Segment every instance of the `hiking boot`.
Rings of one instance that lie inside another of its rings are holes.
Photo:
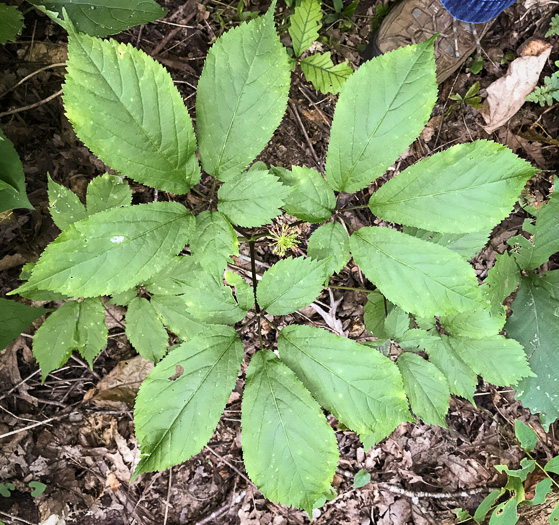
[[[479,46],[479,41],[493,23],[473,24],[456,21],[443,6],[439,0],[401,0],[389,13],[383,20],[379,29],[373,35],[363,54],[366,60],[403,46],[417,43],[429,39],[433,34],[440,33],[435,43],[435,55],[437,71],[437,82],[441,83],[453,74]]]

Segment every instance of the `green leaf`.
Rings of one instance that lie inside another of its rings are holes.
[[[74,192],[67,188],[53,181],[49,174],[48,176],[48,185],[49,211],[54,222],[60,230],[64,230],[70,225],[87,217],[88,215],[84,206]]]
[[[238,255],[238,244],[237,236],[231,225],[221,212],[204,211],[196,217],[196,228],[193,236],[190,242],[190,247],[193,259],[205,270],[212,275],[221,275],[227,265],[230,255]]]
[[[514,257],[505,252],[502,254],[497,254],[494,266],[488,271],[488,275],[484,282],[489,285],[490,289],[487,293],[492,298],[492,302],[500,304],[509,296],[513,293],[520,282],[521,278],[520,270]]]
[[[537,171],[526,161],[518,157],[507,148],[494,142],[480,140],[472,143],[457,145],[418,162],[382,186],[370,199],[369,206],[374,215],[388,221],[442,233],[472,233],[494,227],[509,214],[527,180]]]
[[[50,311],[50,309],[42,308],[37,308],[13,301],[0,298],[0,325],[2,328],[0,335],[0,350],[5,348],[14,340],[36,319]]]
[[[547,432],[549,425],[559,417],[559,381],[557,381],[557,341],[559,341],[559,324],[557,320],[559,313],[559,302],[553,298],[545,287],[546,278],[534,277],[523,279],[518,290],[516,298],[512,304],[513,315],[508,319],[505,327],[509,336],[515,339],[523,346],[531,368],[537,377],[528,377],[519,382],[516,388],[517,392],[516,398],[521,400],[523,405],[528,408],[534,413],[540,412],[543,425]]]
[[[9,41],[15,41],[16,37],[21,31],[24,25],[23,22],[23,15],[16,6],[10,6],[3,3],[0,6],[0,44],[5,44]]]
[[[519,518],[517,514],[518,502],[516,499],[511,499],[506,502],[499,504],[495,509],[493,513],[489,522],[489,525],[515,525],[518,521]]]
[[[340,271],[347,263],[351,257],[349,249],[349,237],[343,226],[337,222],[332,222],[320,226],[311,236],[308,242],[308,246],[307,255],[313,259],[319,260],[330,259],[327,264],[326,275],[331,275]]]
[[[197,337],[173,349],[149,374],[140,388],[136,401],[134,418],[136,433],[141,452],[140,461],[133,475],[132,480],[142,473],[165,469],[183,462],[199,452],[212,436],[236,381],[243,358],[243,344],[233,328],[215,326],[208,329],[205,334]]]
[[[528,475],[533,472],[536,466],[536,461],[525,458],[521,460],[521,468],[516,470],[510,469],[505,465],[495,465],[496,470],[502,473],[506,473],[509,478],[512,477],[518,478],[522,482],[526,481]]]
[[[398,359],[397,364],[403,378],[405,391],[408,396],[413,412],[427,424],[446,426],[445,417],[449,407],[449,399],[450,395],[449,386],[446,378],[436,366],[416,354],[410,353],[402,353]]]
[[[209,325],[203,324],[194,318],[189,312],[184,298],[179,296],[163,295],[154,295],[151,299],[151,304],[166,327],[185,341],[189,341],[194,337],[202,334]]]
[[[228,283],[235,287],[235,295],[240,308],[246,311],[248,311],[252,309],[254,305],[254,296],[253,287],[249,284],[238,274],[227,271],[226,274],[226,279]]]
[[[64,102],[66,113],[78,136],[92,152],[104,162],[125,176],[152,187],[175,194],[187,193],[191,187],[200,181],[200,171],[195,154],[196,142],[193,127],[187,110],[168,72],[144,52],[112,40],[105,41],[69,30],[67,77],[64,86]]]
[[[480,308],[460,313],[440,317],[440,321],[450,336],[462,337],[474,339],[481,339],[498,335],[503,328],[506,320],[505,310],[498,305],[492,309],[486,308]]]
[[[70,226],[46,248],[34,269],[30,280],[11,294],[32,289],[51,290],[75,296],[88,297],[113,294],[125,291],[149,278],[168,264],[187,242],[194,218],[181,204],[174,202],[154,202],[119,209],[115,208],[101,212]]]
[[[355,474],[353,483],[353,487],[356,489],[360,488],[366,485],[370,482],[371,478],[371,477],[370,473],[362,469]]]
[[[244,227],[257,227],[271,222],[273,218],[282,213],[279,209],[284,203],[285,198],[292,190],[284,186],[267,170],[251,170],[225,182],[218,191],[218,210],[226,216],[234,224]]]
[[[74,350],[78,350],[91,366],[94,358],[106,345],[108,332],[105,323],[105,315],[102,301],[98,298],[81,301],[69,301],[50,315],[37,331],[33,341],[33,353],[38,362],[42,372],[42,379],[45,380],[48,374],[64,365]]]
[[[109,174],[105,174],[95,178],[88,184],[86,199],[88,216],[89,215],[112,208],[128,206],[132,204],[132,191],[129,186],[124,180],[123,177]]]
[[[367,449],[386,437],[401,423],[409,420],[410,416],[401,376],[395,364],[375,350],[350,340],[313,327],[292,325],[281,330],[278,347],[282,361],[291,368],[317,401],[349,428],[357,432]]]
[[[288,56],[275,31],[272,7],[266,15],[230,30],[218,39],[208,53],[202,74],[198,82],[196,110],[199,147],[202,164],[207,172],[221,180],[225,180],[228,174],[237,174],[248,166],[265,147],[283,118],[287,105],[291,74],[291,67]]]
[[[548,519],[548,523],[552,525],[556,525],[559,521],[559,500],[555,505],[551,514]]]
[[[164,16],[167,12],[152,0],[32,0],[31,3],[43,9],[40,10],[56,13],[59,17],[63,16],[63,10],[67,10],[67,15],[78,31],[94,36],[103,37],[119,33],[136,25],[146,24]],[[57,18],[51,16],[54,20],[58,22]]]
[[[280,180],[283,184],[292,188],[291,193],[285,197],[283,208],[288,214],[307,222],[316,223],[323,222],[329,219],[336,205],[336,199],[334,193],[320,173],[313,169],[305,167],[293,166],[291,171],[284,168],[273,167],[272,171]]]
[[[16,151],[13,145],[0,129],[0,213],[16,208],[24,208],[33,209],[26,195],[25,181],[25,177],[22,164]]]
[[[318,32],[321,26],[320,20],[322,19],[321,6],[319,0],[303,0],[295,9],[290,19],[289,33],[291,37],[293,45],[293,49],[296,57],[299,57],[304,51],[308,49],[310,45],[318,39]]]
[[[11,491],[15,491],[15,485],[12,483],[0,483],[0,495],[7,498],[11,496]]]
[[[290,258],[281,260],[265,272],[257,288],[257,300],[259,305],[271,315],[286,315],[294,312],[312,303],[322,291],[325,278],[325,262],[300,258]]]
[[[481,523],[485,518],[487,514],[491,509],[499,497],[503,494],[504,490],[495,489],[487,496],[484,499],[478,507],[474,515],[474,519],[477,523]]]
[[[190,289],[183,281],[190,273],[200,271],[200,267],[191,256],[176,256],[171,259],[169,263],[161,270],[144,283],[147,291],[151,294],[164,295],[179,295]]]
[[[364,307],[364,320],[366,328],[372,335],[380,340],[388,339],[390,336],[385,327],[385,321],[388,314],[394,307],[381,293],[375,290],[371,292],[367,295],[367,302]]]
[[[152,361],[157,362],[163,358],[167,350],[169,339],[168,335],[152,304],[146,298],[136,297],[129,303],[126,318],[126,335],[132,345],[143,358]]]
[[[397,340],[401,338],[410,328],[411,322],[410,315],[406,312],[397,306],[394,306],[386,317],[384,324],[385,329],[390,338]]]
[[[335,474],[339,455],[334,432],[327,422],[318,404],[293,373],[270,350],[260,350],[252,358],[247,373],[242,409],[242,442],[244,461],[247,473],[265,497],[282,504],[303,508],[312,516],[313,504],[328,490]]]
[[[355,72],[347,60],[340,64],[334,65],[331,59],[331,53],[327,52],[323,54],[319,53],[308,56],[301,60],[300,65],[303,72],[307,80],[311,82],[316,90],[324,94],[330,93],[335,94],[339,93],[347,79]]]
[[[482,298],[474,271],[461,256],[440,246],[415,238],[392,229],[381,227],[365,227],[355,232],[350,239],[350,246],[353,257],[368,279],[375,284],[388,299],[406,311],[425,317],[449,314],[475,308],[480,306]]]
[[[549,257],[559,251],[559,187],[552,195],[548,203],[544,204],[537,213],[535,226],[527,227],[528,220],[525,224],[525,228],[532,236],[531,242],[520,235],[512,238],[508,243],[512,246],[520,246],[520,252],[515,255],[517,261],[521,268],[527,270],[535,269],[548,261]]]
[[[544,470],[547,472],[551,472],[555,474],[559,474],[559,456],[555,456],[545,465]]]
[[[31,493],[32,498],[33,497],[37,497],[44,493],[47,487],[45,484],[38,481],[32,481],[30,482],[29,483],[29,488],[33,489]]]
[[[386,171],[418,136],[429,119],[431,111],[437,99],[437,89],[432,38],[420,44],[401,48],[366,62],[344,84],[335,110],[326,164],[326,177],[333,189],[349,193],[361,190]]]
[[[532,451],[537,445],[537,435],[534,430],[520,420],[515,420],[514,426],[516,438],[519,440],[523,449],[528,452]]]
[[[540,505],[544,503],[547,495],[552,493],[553,491],[551,487],[552,485],[552,480],[549,478],[545,478],[536,485],[534,498],[531,500],[527,500],[526,503],[530,505]]]
[[[111,298],[106,304],[112,305],[127,306],[133,299],[137,297],[137,288],[135,287],[131,289],[117,294],[113,294]]]

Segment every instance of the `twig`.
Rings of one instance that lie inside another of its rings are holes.
[[[186,10],[188,13],[182,21],[185,25],[193,18],[194,18],[198,11],[197,6],[196,0],[189,0],[179,8],[178,16],[182,16],[182,15]],[[163,49],[184,27],[184,26],[177,27],[168,33],[155,48],[151,51],[150,55],[155,56],[159,54]]]
[[[245,475],[233,465],[230,463],[208,446],[207,445],[203,447],[213,454],[234,471],[248,483],[252,486],[258,490],[258,489],[254,483]]]
[[[20,521],[18,522],[24,523],[30,525],[34,525],[33,523],[23,519],[9,514],[2,511],[0,511],[0,515],[5,516],[5,517],[10,519]]]
[[[296,107],[293,103],[289,102],[289,107],[292,114],[296,120],[305,139],[310,149],[311,153],[316,165],[319,169],[321,168],[319,160],[312,143],[310,140],[305,128],[302,122]]]
[[[5,438],[31,429],[40,426],[50,423],[50,422],[58,420],[68,416],[70,414],[66,414],[59,416],[47,419],[47,420],[36,423],[4,434],[0,435],[0,440]]]
[[[47,103],[61,95],[64,91],[61,89],[49,97],[48,97],[40,101],[30,105],[10,110],[6,112],[0,113],[0,118],[6,116],[33,109]]]
[[[197,522],[193,525],[205,525],[216,519],[225,513],[228,509],[234,505],[238,504],[244,497],[246,495],[246,491],[241,491],[232,501],[228,502],[221,507],[210,515],[200,521]]]
[[[16,84],[10,88],[0,95],[0,98],[4,97],[7,94],[34,76],[44,71],[52,68],[61,67],[65,67],[67,63],[57,63],[55,64],[51,64],[39,69],[28,75],[22,79]]]
[[[170,502],[170,496],[172,484],[172,469],[173,468],[169,469],[169,481],[168,486],[167,497],[165,503],[165,507],[164,520],[163,525],[167,525],[169,507],[170,505],[169,500]]]

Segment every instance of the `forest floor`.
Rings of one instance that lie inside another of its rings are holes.
[[[133,403],[135,392],[151,365],[137,356],[124,334],[124,309],[108,306],[109,344],[96,360],[92,371],[76,356],[41,384],[39,370],[31,351],[32,337],[41,319],[0,354],[0,481],[16,485],[9,498],[0,494],[0,520],[9,525],[144,525],[213,524],[274,525],[310,523],[305,513],[266,501],[244,472],[241,449],[240,402],[246,363],[213,438],[200,454],[170,470],[142,475],[133,485],[128,483],[139,454],[133,431]],[[535,455],[544,461],[559,453],[556,423],[546,435],[537,418],[515,401],[512,388],[496,388],[480,380],[475,397],[476,406],[459,398],[452,398],[446,428],[425,425],[419,422],[403,424],[388,438],[366,452],[354,432],[338,431],[341,459],[333,485],[338,494],[315,514],[316,525],[335,524],[421,525],[458,523],[455,508],[474,509],[493,488],[503,486],[507,479],[493,468],[502,463],[517,469],[523,454],[511,438],[515,418],[531,424],[540,439]],[[12,111],[46,99],[61,90],[66,56],[65,33],[48,19],[32,11],[25,15],[26,29],[17,42],[0,47],[0,124],[23,161],[32,210],[16,210],[0,224],[0,297],[18,286],[21,265],[36,261],[43,248],[59,234],[48,213],[47,173],[83,198],[88,181],[108,169],[78,140],[64,114],[60,95],[23,112]],[[558,2],[521,0],[497,19],[482,40],[484,68],[475,75],[466,64],[439,87],[439,99],[425,131],[387,174],[388,178],[422,158],[454,144],[489,138],[505,145],[543,171],[525,190],[537,203],[547,198],[559,163],[559,116],[556,105],[550,108],[528,103],[507,123],[488,135],[479,112],[468,105],[457,107],[445,118],[451,92],[463,94],[478,80],[483,98],[489,85],[507,73],[507,57],[516,58],[529,40],[543,39]],[[239,22],[238,2],[165,0],[166,18],[125,32],[115,37],[147,52],[168,68],[193,117],[196,85],[212,40]],[[336,97],[319,95],[298,73],[294,73],[289,105],[283,122],[259,159],[272,165],[323,167]],[[362,63],[360,52],[370,33],[372,17],[381,0],[362,0],[344,31],[339,20],[323,30],[335,62],[347,59],[355,69]],[[340,321],[350,337],[362,341],[367,335],[363,322],[364,294],[349,291],[320,296],[320,304]],[[495,230],[492,242],[471,262],[482,279],[509,238],[518,233],[525,216],[520,208]],[[310,307],[281,320],[325,327],[325,320]],[[337,277],[340,286],[363,286],[361,275],[346,268]],[[550,506],[522,516],[520,523],[535,525],[546,523]],[[256,251],[263,269],[278,259],[264,241]],[[154,191],[131,181],[135,203],[151,200]],[[554,48],[541,76],[551,73],[559,52],[559,37],[547,38]],[[372,224],[368,210],[356,210],[350,219],[356,228]],[[362,468],[371,474],[371,482],[356,490],[352,477]],[[297,226],[303,252],[312,229],[308,224]],[[278,334],[264,322],[265,342],[273,349]],[[257,345],[258,335],[244,332],[243,341],[248,352]],[[41,481],[47,488],[40,496],[32,497],[29,482]],[[353,196],[352,206],[367,203],[370,187]],[[264,11],[269,4],[244,2],[244,11]],[[183,201],[190,209],[198,206],[196,195],[190,193]],[[525,484],[528,494],[539,480],[536,473]],[[247,268],[246,253],[234,262]],[[37,71],[33,77],[18,86],[19,80]],[[548,269],[559,267],[556,255]],[[294,222],[286,215],[277,222]]]

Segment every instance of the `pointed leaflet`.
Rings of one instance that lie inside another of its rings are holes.
[[[364,307],[364,320],[366,328],[370,334],[380,340],[388,339],[390,337],[385,327],[385,320],[389,313],[393,310],[395,306],[387,300],[379,291],[375,290],[367,295],[367,301]]]
[[[64,186],[57,183],[48,175],[48,185],[49,211],[54,222],[60,230],[64,230],[72,224],[87,217],[87,213],[85,207],[74,192]]]
[[[300,4],[296,7],[290,19],[289,33],[291,37],[293,45],[293,50],[297,58],[314,42],[318,39],[318,31],[321,27],[320,20],[322,19],[321,6],[319,0],[302,0]]]
[[[291,192],[291,188],[284,186],[267,170],[251,170],[227,181],[221,186],[218,192],[218,210],[226,216],[234,224],[244,227],[257,227],[271,222],[273,218],[281,213],[279,209],[283,204],[286,196]]]
[[[283,184],[292,188],[291,193],[285,197],[283,208],[288,214],[298,218],[307,222],[316,223],[328,220],[331,216],[336,204],[336,199],[334,193],[320,173],[313,169],[305,167],[293,166],[291,171],[284,168],[275,167],[271,170],[280,180]]]
[[[536,222],[535,226],[524,226],[526,230],[533,234],[531,242],[520,235],[512,238],[508,243],[512,246],[516,245],[521,247],[520,252],[515,255],[517,261],[521,268],[529,270],[534,269],[547,262],[550,256],[559,251],[559,189],[556,184],[556,191],[554,191],[548,203],[542,205],[536,216]]]
[[[131,289],[117,294],[113,294],[107,303],[109,305],[127,306],[133,299],[137,297],[137,293],[138,291],[136,287]]]
[[[365,227],[355,232],[350,239],[350,246],[354,259],[370,281],[374,283],[386,297],[406,311],[414,313],[422,317],[449,314],[479,307],[482,299],[473,268],[457,254],[440,246],[415,238],[392,229],[381,227]]]
[[[533,429],[521,421],[516,419],[514,425],[515,431],[515,435],[524,450],[528,452],[532,451],[536,447],[538,439],[536,434]]]
[[[182,281],[192,273],[201,269],[192,256],[177,256],[172,258],[166,266],[144,283],[146,289],[150,294],[165,295],[178,295],[183,293],[188,289]]]
[[[222,274],[226,266],[230,255],[238,255],[238,243],[237,236],[231,225],[221,212],[204,211],[196,217],[196,228],[190,242],[190,246],[193,258],[204,270],[213,275]]]
[[[254,305],[254,298],[253,287],[249,284],[238,274],[227,271],[226,274],[226,279],[228,283],[235,287],[235,295],[240,308],[246,311],[248,311],[252,309]]]
[[[126,335],[132,345],[141,356],[145,359],[156,362],[163,358],[167,350],[169,337],[152,304],[146,298],[136,297],[129,303],[126,315]]]
[[[407,234],[442,246],[461,255],[468,260],[478,253],[487,243],[492,229],[483,230],[479,232],[464,234],[446,234],[431,232],[413,227],[403,226],[403,232]]]
[[[350,258],[349,245],[349,237],[343,226],[335,221],[321,226],[312,234],[309,240],[308,245],[307,255],[313,259],[318,260],[330,259],[327,263],[326,275],[331,275],[338,272],[346,265]]]
[[[6,44],[7,41],[14,41],[17,36],[21,31],[23,27],[23,15],[19,9],[15,6],[9,6],[2,3],[0,6],[0,44]]]
[[[0,335],[0,351],[7,346],[36,319],[51,310],[44,308],[37,308],[13,301],[0,298],[0,325],[2,328]]]
[[[21,161],[13,145],[0,129],[0,213],[16,208],[33,208],[28,199],[26,194],[25,181],[25,177]]]
[[[522,280],[515,299],[512,305],[513,315],[508,319],[505,327],[509,337],[516,339],[522,345],[530,363],[530,367],[537,377],[529,377],[520,381],[517,386],[517,398],[534,413],[541,413],[541,418],[545,429],[559,417],[559,380],[557,380],[557,353],[559,337],[559,326],[557,314],[559,310],[559,302],[551,296],[545,286],[546,279],[535,276]]]
[[[183,340],[188,341],[205,331],[208,325],[200,322],[193,317],[189,312],[184,298],[180,296],[162,295],[153,295],[150,302],[152,306],[165,326]]]
[[[335,190],[352,193],[365,187],[386,171],[418,136],[428,120],[432,109],[437,99],[433,38],[423,43],[398,49],[364,63],[344,84],[335,110],[326,165],[326,178]]]
[[[513,293],[520,282],[521,278],[520,269],[514,257],[505,252],[502,254],[497,254],[494,266],[488,271],[488,275],[484,282],[489,285],[489,289],[487,293],[492,299],[492,301],[500,304],[509,296]]]
[[[86,197],[87,211],[89,215],[112,208],[128,206],[132,204],[132,191],[127,183],[123,179],[123,177],[109,174],[105,174],[95,178],[88,184]]]
[[[410,353],[403,353],[398,359],[397,364],[403,378],[405,390],[409,398],[413,412],[427,424],[446,426],[445,417],[449,407],[450,390],[447,380],[437,367],[416,354]]]
[[[176,347],[159,363],[152,370],[143,383],[136,398],[134,419],[137,439],[140,447],[140,461],[134,472],[132,480],[142,473],[165,469],[183,462],[199,452],[212,436],[236,381],[243,357],[243,344],[233,328],[213,326],[209,328],[204,334]]]
[[[375,350],[350,340],[313,327],[292,325],[281,330],[278,348],[282,361],[291,368],[320,404],[348,427],[357,432],[367,449],[390,434],[401,423],[409,420],[410,416],[401,375],[393,362]]]
[[[334,65],[331,59],[331,53],[327,52],[322,54],[318,53],[304,58],[300,64],[303,72],[307,80],[311,82],[316,90],[324,94],[330,93],[335,94],[339,93],[344,83],[354,71],[347,60],[340,64]]]
[[[313,505],[329,488],[336,470],[339,455],[334,432],[327,422],[318,404],[291,370],[284,365],[273,353],[267,350],[260,350],[253,357],[248,368],[242,408],[242,442],[244,461],[247,473],[265,497],[282,504],[303,508],[311,515]]]
[[[494,227],[509,214],[527,180],[537,171],[503,145],[481,140],[472,143],[457,145],[418,162],[388,182],[372,195],[368,205],[375,215],[387,221],[444,233],[471,233]]]
[[[264,148],[280,123],[286,108],[290,84],[291,66],[285,49],[281,44],[274,27],[272,7],[265,15],[228,31],[217,40],[208,53],[202,74],[198,83],[196,106],[197,126],[201,160],[206,172],[224,181],[228,174],[237,174],[248,166]]]
[[[82,302],[69,301],[50,315],[37,331],[33,341],[33,353],[41,368],[43,381],[50,372],[61,367],[70,357],[74,350],[78,350],[91,366],[93,360],[106,344],[108,332],[105,322],[105,312],[100,298],[82,300]]]
[[[101,160],[122,174],[146,185],[176,194],[187,193],[200,179],[200,172],[195,154],[196,142],[193,127],[187,110],[168,72],[145,53],[132,47],[112,40],[105,41],[77,33],[71,28],[69,34],[67,77],[64,86],[64,104],[66,113],[78,136]]]
[[[487,308],[481,308],[460,313],[440,317],[440,322],[451,336],[479,339],[498,335],[503,328],[506,320],[505,309],[499,305],[495,305],[493,309]]]
[[[281,260],[265,272],[257,288],[257,300],[260,307],[272,315],[287,315],[307,306],[316,299],[322,290],[326,274],[325,262],[306,259],[300,257]]]
[[[166,12],[153,0],[32,0],[31,3],[40,7],[44,10],[56,13],[62,18],[64,8],[69,18],[79,31],[93,36],[102,37],[119,33],[136,25],[146,24],[164,16]],[[50,16],[56,21],[56,17]]]
[[[181,204],[173,202],[154,202],[119,209],[115,208],[101,212],[68,227],[57,239],[47,246],[28,281],[11,294],[32,289],[57,291],[75,296],[88,297],[113,294],[125,291],[149,278],[168,264],[186,244],[194,218]]]

